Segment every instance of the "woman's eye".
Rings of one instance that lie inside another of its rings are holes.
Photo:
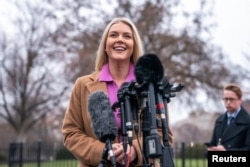
[[[110,37],[116,37],[118,35],[114,34],[110,34]]]
[[[130,35],[126,35],[125,38],[130,39],[132,37]]]

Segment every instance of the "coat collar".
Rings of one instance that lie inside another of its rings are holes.
[[[241,109],[234,121],[235,122],[228,127],[225,126],[225,121],[227,120],[227,115],[225,114],[218,118],[217,123],[220,125],[217,127],[221,129],[217,132],[223,132],[221,133],[221,137],[223,141],[224,142],[225,142],[238,135],[241,131],[244,126],[245,125],[249,124],[249,119],[247,117],[246,112],[242,107]],[[225,127],[223,128],[224,125]]]
[[[241,107],[241,108],[236,118],[235,119],[235,123],[238,124],[246,124],[250,123],[247,121],[249,121],[247,117],[248,117],[246,111],[245,112],[244,108]],[[216,122],[219,123],[223,123],[227,118],[227,113],[224,114],[218,118]]]
[[[103,82],[99,81],[100,71],[96,71],[98,72],[95,72],[89,75],[89,79],[93,82],[88,82],[86,85],[86,86],[88,89],[90,93],[95,92],[93,91],[101,90],[105,92],[106,94],[107,92],[107,87],[106,82]]]

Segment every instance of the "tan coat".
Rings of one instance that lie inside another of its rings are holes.
[[[91,93],[96,91],[101,90],[107,93],[107,88],[105,82],[100,82],[99,79],[100,72],[95,72],[95,73],[85,76],[78,78],[73,88],[68,107],[65,116],[63,123],[62,130],[63,135],[64,139],[64,144],[67,149],[79,160],[79,167],[98,166],[101,160],[102,155],[105,144],[100,142],[92,130],[91,125],[91,118],[88,111],[88,97]],[[142,155],[138,143],[134,138],[133,145],[137,153],[138,157],[136,161],[132,166],[142,166]],[[169,129],[169,139],[171,145],[172,143],[172,133]],[[117,140],[113,141],[117,143]]]

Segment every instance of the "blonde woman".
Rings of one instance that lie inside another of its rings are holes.
[[[109,23],[105,29],[97,52],[97,56],[95,66],[95,70],[92,74],[81,77],[76,80],[65,116],[63,123],[62,130],[65,146],[79,161],[79,167],[92,166],[98,166],[102,158],[102,155],[105,143],[100,142],[94,133],[91,127],[91,119],[88,112],[88,98],[90,94],[98,90],[105,92],[108,95],[111,105],[118,101],[117,96],[117,92],[123,83],[135,80],[134,72],[135,64],[140,56],[143,54],[143,49],[141,40],[137,29],[133,23],[127,18],[119,17],[120,18],[115,18]],[[129,154],[129,166],[141,166],[143,162],[142,151],[139,146],[137,139],[134,138],[132,146],[127,148],[127,153],[124,153],[121,136],[121,121],[119,111],[115,111],[114,114],[118,131],[118,135],[112,145],[113,151],[116,158],[117,166],[123,166],[125,154]],[[172,143],[172,134],[170,130],[169,136]],[[111,167],[111,163],[106,165]]]

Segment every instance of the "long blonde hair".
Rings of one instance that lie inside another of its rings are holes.
[[[119,17],[115,18],[108,24],[103,33],[99,46],[97,51],[97,55],[95,63],[95,71],[100,71],[103,65],[107,63],[108,61],[108,56],[105,51],[106,40],[111,26],[119,22],[122,22],[126,24],[132,29],[134,44],[135,44],[134,47],[131,59],[131,62],[135,64],[139,58],[143,53],[143,49],[142,42],[137,29],[133,22],[128,19],[129,18],[122,17]]]

